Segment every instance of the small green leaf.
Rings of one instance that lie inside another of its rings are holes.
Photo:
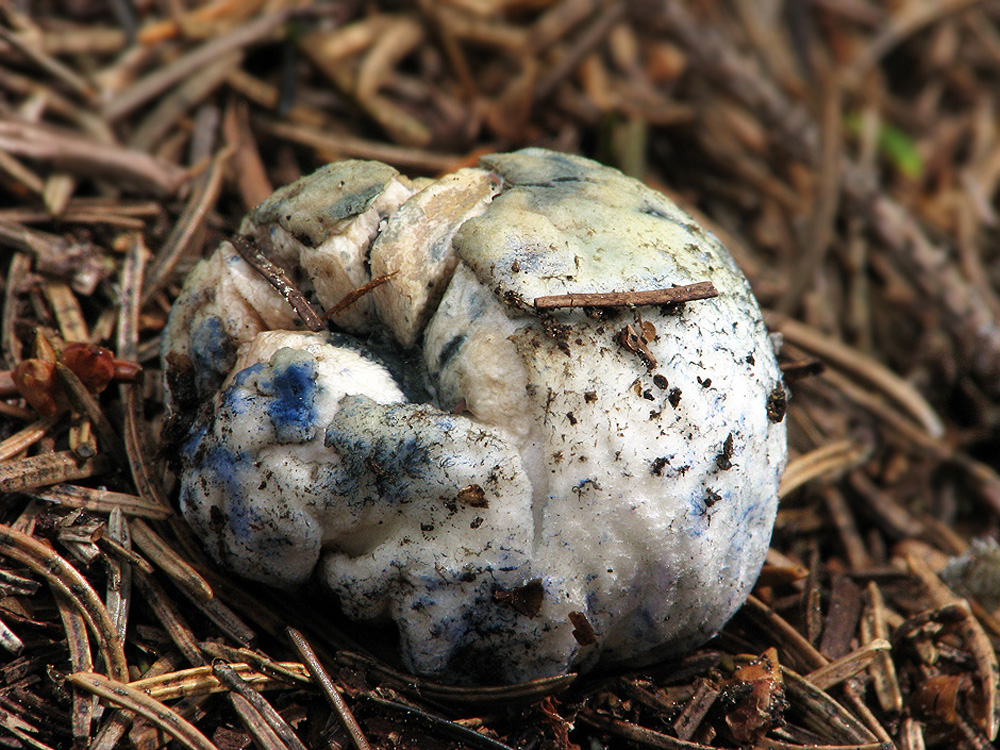
[[[892,163],[894,167],[907,177],[914,178],[920,177],[923,171],[923,161],[912,138],[904,131],[890,124],[883,124],[879,129],[877,145],[880,153]],[[848,131],[856,135],[861,134],[861,117],[857,113],[846,115],[845,122]]]

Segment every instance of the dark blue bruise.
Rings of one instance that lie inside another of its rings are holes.
[[[432,457],[433,450],[449,441],[449,435],[460,418],[438,413],[421,405],[407,404],[380,404],[365,396],[353,395],[344,398],[336,415],[326,431],[325,444],[341,455],[343,475],[369,477],[376,489],[381,501],[391,505],[412,498],[414,484],[426,485],[444,479],[448,467],[438,464]]]
[[[242,415],[248,407],[247,401],[248,399],[246,383],[252,377],[264,371],[266,365],[262,363],[256,363],[236,373],[230,386],[223,391],[220,402],[220,411],[234,415]]]
[[[195,470],[182,484],[180,499],[182,510],[187,512],[189,493],[205,495],[197,489],[197,485],[204,482],[219,490],[219,496],[225,499],[226,518],[225,525],[238,543],[247,541],[251,538],[253,521],[251,509],[244,501],[244,484],[240,477],[250,460],[244,453],[236,453],[210,439],[209,429],[207,424],[195,431],[182,447],[185,462]],[[211,529],[204,529],[212,538]]]
[[[275,223],[280,225],[305,244],[315,248],[323,242],[337,222],[364,213],[385,189],[387,184],[398,172],[390,166],[372,161],[347,160],[327,165],[314,173],[308,180],[299,180],[278,190],[254,209],[251,220],[259,227]]]
[[[554,152],[543,152],[533,153],[529,150],[508,154],[493,154],[482,157],[479,163],[501,175],[508,184],[525,187],[557,187],[563,185],[571,186],[575,183],[592,181],[593,166],[581,164],[562,154]]]
[[[342,474],[359,477],[366,476],[371,478],[381,500],[389,504],[403,502],[411,496],[414,480],[421,481],[435,468],[429,459],[429,450],[440,438],[441,433],[422,420],[412,419],[413,405],[382,405],[365,396],[346,396],[326,432],[325,445],[335,450],[342,458]],[[373,424],[377,424],[382,428],[373,432]]]
[[[645,203],[637,210],[642,214],[658,219],[667,221],[673,224],[687,228],[688,224],[667,213],[651,203]]]
[[[439,368],[444,368],[447,364],[458,352],[461,347],[465,342],[467,338],[465,334],[458,334],[448,341],[441,350],[438,355],[438,362]]]
[[[282,365],[273,365],[270,380],[260,383],[263,394],[272,396],[267,405],[267,412],[273,424],[277,442],[282,444],[307,442],[315,436],[317,415],[315,405],[317,389],[316,380],[316,368],[314,360],[301,360]]]
[[[232,337],[226,332],[222,320],[216,316],[211,316],[200,321],[191,333],[189,355],[193,365],[197,392],[203,396],[217,391],[236,361],[236,348]]]

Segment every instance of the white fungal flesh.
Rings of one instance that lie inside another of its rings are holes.
[[[315,577],[336,595],[347,614],[361,620],[390,619],[399,627],[402,659],[415,672],[450,681],[508,682],[680,654],[710,638],[742,604],[759,571],[768,544],[785,457],[784,394],[774,352],[745,279],[719,242],[663,196],[618,172],[579,157],[529,149],[484,158],[481,165],[424,185],[375,162],[339,162],[278,192],[252,214],[243,227],[325,308],[378,275],[392,278],[335,320],[341,329],[369,337],[298,333],[288,305],[225,244],[192,273],[171,315],[164,352],[169,404],[187,431],[182,453],[182,508],[214,557],[241,575],[288,587]],[[656,289],[711,280],[720,296],[671,308],[648,307],[593,316],[578,308],[537,313],[534,299],[555,294]],[[641,352],[623,342],[626,325],[643,335]]]

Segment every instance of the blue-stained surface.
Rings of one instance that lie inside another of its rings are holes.
[[[191,334],[189,351],[194,370],[196,387],[199,394],[208,394],[217,390],[235,363],[236,349],[232,338],[226,331],[222,320],[214,315],[203,319],[195,327]]]
[[[268,404],[267,410],[274,427],[276,438],[279,443],[297,443],[309,441],[315,436],[317,415],[315,405],[317,388],[315,360],[300,360],[273,366],[269,383],[262,383],[262,391],[269,387],[271,399]]]

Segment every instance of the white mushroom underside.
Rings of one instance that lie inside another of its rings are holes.
[[[337,595],[346,613],[360,619],[391,618],[399,627],[403,660],[413,671],[447,680],[519,681],[578,669],[682,653],[711,637],[742,603],[760,568],[770,535],[785,452],[780,375],[756,302],[725,249],[662,195],[588,160],[533,149],[484,159],[484,169],[464,170],[416,192],[384,165],[333,165],[263,203],[243,227],[266,246],[273,238],[324,308],[374,275],[397,275],[338,324],[357,333],[384,331],[406,347],[380,365],[361,341],[297,332],[282,299],[225,245],[192,274],[170,318],[165,353],[170,401],[178,412],[211,401],[189,430],[183,452],[182,507],[214,557],[243,575],[275,585],[300,585],[314,575]],[[594,318],[575,308],[540,317],[530,305],[547,294],[657,288],[712,280],[720,296],[670,310],[654,308]],[[621,329],[656,327],[647,348],[656,365],[618,343]],[[404,395],[425,372],[435,404],[414,403]],[[330,185],[353,190],[333,200]],[[370,343],[384,354],[384,335]]]

